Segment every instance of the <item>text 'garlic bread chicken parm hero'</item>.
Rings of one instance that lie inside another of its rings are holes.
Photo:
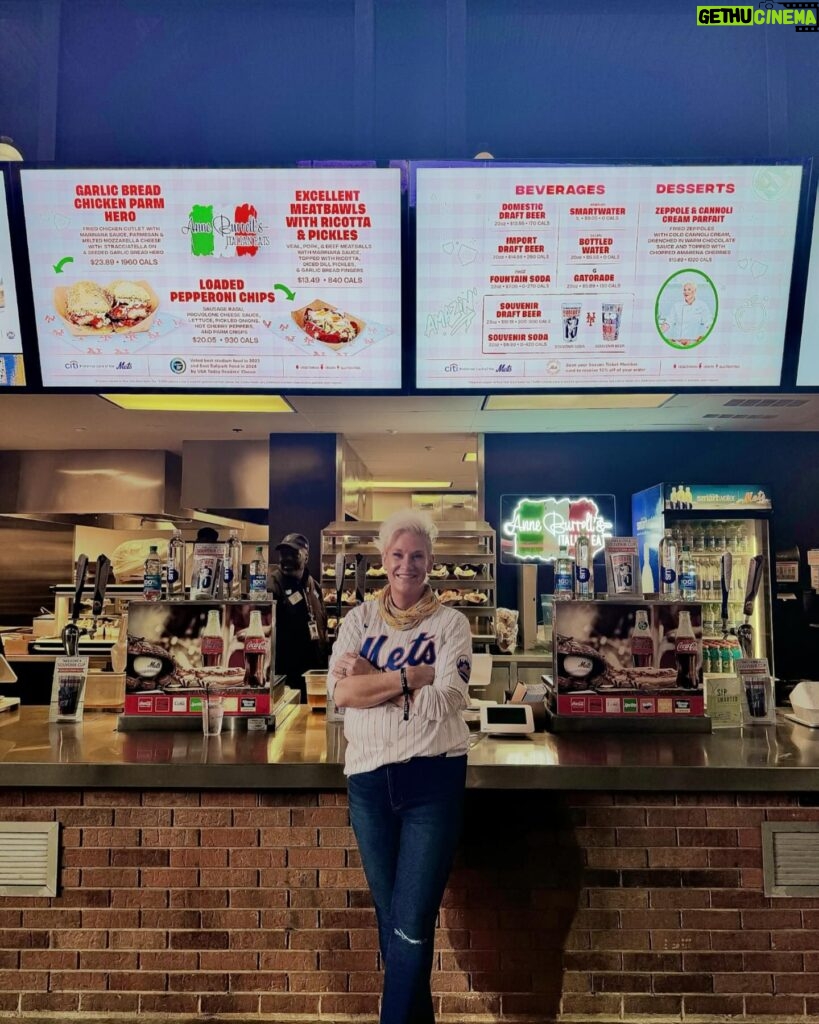
[[[365,324],[363,320],[340,310],[323,300],[317,299],[301,309],[295,311],[291,314],[298,327],[312,338],[336,349],[353,341],[363,331]]]

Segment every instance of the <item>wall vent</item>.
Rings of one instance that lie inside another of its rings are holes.
[[[770,407],[799,407],[808,404],[809,399],[789,398],[734,398],[724,403],[724,407],[741,406]]]
[[[57,896],[58,822],[0,822],[0,895],[39,896]]]
[[[732,413],[728,414],[722,413],[705,413],[703,419],[743,420],[774,420],[779,418],[777,414],[770,414]]]
[[[763,822],[762,827],[763,874],[765,895],[783,897],[809,897],[819,895],[819,822]]]

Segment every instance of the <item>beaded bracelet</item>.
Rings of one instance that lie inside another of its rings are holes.
[[[409,717],[410,693],[406,668],[402,667],[400,670],[400,676],[402,691],[404,698],[404,721],[407,721]]]

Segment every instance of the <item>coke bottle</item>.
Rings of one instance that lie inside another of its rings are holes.
[[[218,667],[222,665],[224,645],[219,609],[211,609],[208,613],[206,624],[200,636],[202,662],[204,667]]]
[[[244,654],[245,668],[244,685],[257,688],[264,686],[265,664],[268,642],[263,629],[260,609],[253,609],[250,614],[249,626],[245,634],[244,645]]]
[[[679,618],[675,640],[675,654],[677,669],[676,685],[681,688],[688,689],[697,689],[698,682],[697,661],[698,647],[690,619],[690,613],[687,609],[679,612]]]
[[[635,616],[635,622],[631,638],[631,648],[633,667],[653,667],[654,645],[650,630],[647,610],[637,609]]]

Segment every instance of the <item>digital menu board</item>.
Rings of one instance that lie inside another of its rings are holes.
[[[401,227],[399,171],[391,169],[304,168],[243,170],[134,170],[22,169],[21,176],[43,382],[45,386],[95,388],[391,389],[401,387]]]
[[[23,386],[25,382],[20,324],[12,256],[9,219],[4,177],[0,171],[0,387],[15,386]]]
[[[819,387],[819,205],[814,218],[808,275],[799,358],[796,382],[797,386]]]
[[[748,166],[608,166],[530,166],[418,167],[416,174],[417,300],[417,387],[431,389],[661,388],[779,386],[802,171],[802,165]]]

